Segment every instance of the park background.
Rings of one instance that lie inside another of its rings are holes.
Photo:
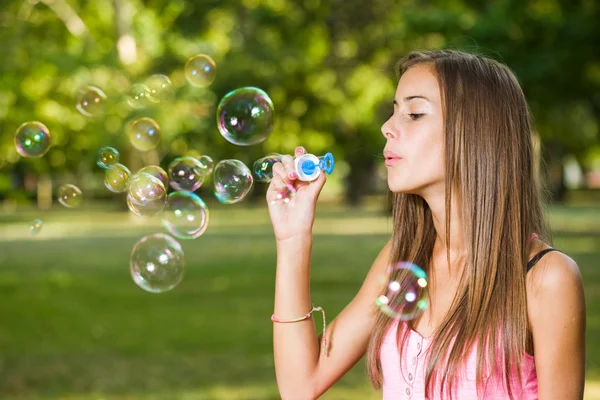
[[[452,48],[483,54],[506,63],[519,77],[535,119],[537,151],[549,197],[548,212],[556,246],[578,261],[584,281],[587,306],[587,399],[600,399],[600,5],[594,0],[411,1],[407,0],[226,0],[214,1],[154,0],[1,0],[0,9],[0,399],[278,399],[273,367],[271,321],[276,251],[264,200],[265,184],[257,183],[251,195],[242,203],[224,206],[213,198],[210,177],[197,192],[211,209],[208,231],[196,240],[181,241],[187,260],[186,276],[178,287],[164,294],[150,294],[135,286],[128,271],[131,248],[144,235],[163,231],[159,217],[143,219],[128,212],[123,195],[107,191],[96,158],[99,147],[114,146],[133,173],[146,164],[166,167],[177,156],[207,154],[215,160],[234,158],[249,164],[270,152],[291,153],[297,144],[320,156],[329,150],[336,156],[336,168],[325,186],[318,206],[312,264],[312,298],[333,318],[355,295],[370,265],[391,232],[380,126],[391,113],[395,86],[394,64],[409,50]],[[220,97],[241,86],[259,86],[271,96],[276,110],[275,129],[265,142],[249,147],[233,146],[216,131],[215,112]],[[138,111],[129,107],[126,100],[128,88],[156,73],[168,75],[174,85],[171,101]],[[43,158],[25,160],[15,151],[14,133],[24,121],[42,121],[52,132],[53,146]],[[162,128],[162,140],[156,149],[142,154],[128,143],[122,126],[140,115],[154,118]],[[376,399],[382,396],[370,389],[362,361],[322,398],[329,399]],[[204,90],[188,85],[183,70],[188,57],[208,53],[217,63],[217,79]],[[87,118],[76,111],[74,95],[85,84],[100,87],[108,96],[107,110],[101,118]],[[78,209],[66,209],[55,200],[56,189],[65,182],[80,186],[85,200]],[[32,236],[28,227],[35,217],[44,221],[41,233]]]

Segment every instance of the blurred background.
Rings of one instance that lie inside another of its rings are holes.
[[[0,399],[278,399],[272,358],[271,325],[275,261],[275,248],[264,196],[268,184],[256,182],[251,194],[241,203],[226,205],[214,200],[210,176],[198,192],[211,212],[208,230],[196,240],[180,240],[187,262],[184,280],[173,290],[159,294],[146,293],[134,284],[128,268],[132,247],[144,235],[163,231],[160,217],[140,218],[128,212],[124,194],[115,194],[104,187],[104,171],[96,165],[98,149],[107,145],[119,150],[122,162],[133,172],[148,164],[166,168],[175,157],[209,155],[213,160],[238,159],[249,165],[269,153],[290,153],[300,144],[316,155],[333,152],[337,164],[323,191],[315,226],[312,297],[333,318],[356,294],[371,264],[391,232],[388,192],[381,153],[385,142],[379,128],[391,113],[396,81],[394,65],[408,50],[452,48],[483,54],[506,63],[518,76],[535,118],[537,154],[549,197],[548,211],[556,246],[578,261],[584,279],[588,314],[586,399],[600,399],[600,26],[600,4],[594,0],[411,1],[407,0],[241,0],[237,1],[131,0],[0,0],[0,315]],[[219,100],[231,90],[252,85],[269,93],[275,108],[274,130],[266,141],[247,148],[230,144],[218,133],[215,115]],[[15,131],[26,121],[43,121],[52,135],[52,147],[43,158],[23,158],[15,151]],[[136,110],[128,103],[131,87],[155,74],[166,74],[172,83],[170,100]],[[382,396],[370,388],[362,361],[322,398],[335,399],[376,399]],[[156,148],[143,153],[130,145],[123,126],[138,117],[151,117],[161,125],[161,140]],[[211,85],[200,89],[187,83],[184,67],[189,57],[206,53],[216,62],[216,78]],[[104,114],[94,117],[83,116],[76,108],[76,91],[90,84],[103,90],[107,98]],[[67,209],[56,201],[57,188],[66,183],[76,184],[84,194],[81,207]],[[44,225],[34,236],[29,228],[35,218]]]

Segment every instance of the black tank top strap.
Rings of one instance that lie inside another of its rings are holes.
[[[527,266],[527,273],[543,256],[549,252],[553,251],[557,251],[561,252],[560,250],[553,248],[550,248],[539,251],[528,263]]]

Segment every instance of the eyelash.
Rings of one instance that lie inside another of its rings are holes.
[[[415,121],[421,118],[421,117],[426,114],[420,113],[409,113],[408,115],[411,119],[411,120]]]
[[[422,113],[407,113],[409,114],[404,114],[406,115],[413,121],[415,121],[419,119],[426,114]],[[390,118],[393,116],[393,112],[391,116],[390,114]]]

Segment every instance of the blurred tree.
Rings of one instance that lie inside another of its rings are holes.
[[[251,165],[254,160],[270,152],[290,153],[300,143],[316,154],[332,151],[338,160],[346,161],[346,199],[353,205],[371,191],[384,142],[379,128],[389,114],[396,82],[393,66],[401,55],[412,49],[454,47],[478,52],[501,59],[516,71],[528,97],[542,141],[549,144],[545,155],[549,164],[557,164],[564,153],[572,153],[582,160],[590,149],[599,145],[598,124],[600,116],[600,76],[598,6],[595,1],[509,0],[491,2],[462,0],[444,1],[374,0],[368,3],[356,0],[231,0],[195,2],[180,0],[89,2],[78,0],[5,1],[0,16],[0,49],[4,56],[0,69],[0,173],[5,174],[52,174],[59,177],[67,173],[84,182],[90,174],[102,174],[95,162],[97,148],[108,145],[116,146],[133,172],[146,163],[160,163],[165,169],[173,158],[185,154],[208,154],[216,160],[235,157]],[[217,133],[215,113],[219,99],[229,91],[242,86],[257,86],[269,93],[276,107],[276,127],[267,141],[245,149],[228,143]],[[13,138],[16,127],[28,120],[41,120],[52,130],[54,147],[41,159],[22,159],[15,152]],[[156,72],[168,75],[173,83],[174,100],[141,110],[132,109],[126,102],[128,89]],[[161,127],[163,139],[156,150],[142,154],[130,146],[122,130],[126,123],[140,116],[154,117]],[[217,63],[217,80],[206,89],[193,88],[186,81],[183,68],[188,57],[200,53],[209,54]],[[103,88],[109,99],[103,116],[91,119],[76,112],[73,95],[80,87],[91,84]],[[18,185],[0,178],[0,192],[13,196]]]

